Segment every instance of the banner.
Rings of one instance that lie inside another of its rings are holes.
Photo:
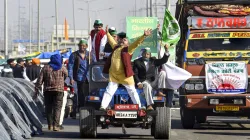
[[[194,33],[189,35],[189,39],[207,39],[222,38],[250,38],[250,33],[248,32],[212,32],[210,33]]]
[[[133,54],[132,61],[133,61],[138,58],[141,57],[141,50],[144,48],[148,47],[151,49],[152,55],[158,58],[157,49],[157,18],[153,17],[128,17],[126,18],[127,28],[127,35],[129,39],[130,43],[130,44],[137,40],[138,38],[144,34],[144,30],[151,29],[153,29],[152,35],[146,38],[142,44],[137,48]]]
[[[213,63],[210,63],[205,65],[206,77],[206,86],[208,93],[223,94],[237,94],[246,92],[248,84],[248,78],[247,67],[245,63],[246,62],[217,62]]]
[[[250,16],[240,17],[208,17],[195,16],[191,17],[191,25],[189,21],[188,25],[193,27],[191,28],[193,29],[207,29],[224,28],[249,28],[250,26]]]

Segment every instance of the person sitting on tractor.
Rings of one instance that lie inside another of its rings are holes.
[[[152,89],[155,88],[163,88],[163,84],[165,84],[166,74],[164,71],[162,71],[158,74],[156,76],[156,71],[158,67],[159,67],[168,61],[169,55],[168,51],[168,47],[169,46],[165,45],[165,52],[164,56],[160,59],[156,59],[156,58],[151,56],[151,52],[150,48],[145,48],[142,52],[142,57],[134,61],[133,69],[135,74],[134,76],[135,82],[138,87],[138,88],[143,89],[143,93],[144,92],[147,104],[147,110],[153,110],[152,104],[153,105],[154,104],[152,96]],[[158,96],[166,96],[161,92],[160,93],[159,91]]]
[[[131,60],[133,53],[138,46],[143,42],[146,37],[152,34],[152,30],[150,29],[144,31],[144,35],[143,35],[130,45],[129,46],[128,39],[126,33],[122,32],[118,34],[118,44],[113,38],[108,31],[108,27],[107,25],[106,30],[108,40],[113,50],[113,51],[108,58],[105,65],[104,66],[103,73],[109,74],[109,83],[103,96],[103,97],[100,110],[106,110],[108,106],[119,85],[120,84],[124,85],[128,92],[134,104],[138,104],[140,109],[141,108],[141,104],[138,93],[137,93],[133,77],[134,74],[132,68]]]

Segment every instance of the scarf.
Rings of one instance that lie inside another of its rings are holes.
[[[51,66],[53,70],[56,71],[61,69],[62,67],[62,59],[60,55],[58,54],[54,54],[56,55],[52,55],[50,59],[49,66],[50,64],[50,68]]]
[[[99,61],[99,56],[100,48],[101,40],[106,33],[102,28],[97,34],[95,38],[95,40],[94,44],[95,42],[95,48],[96,60]],[[93,40],[96,33],[95,34],[95,30],[92,30],[90,36],[91,34],[91,38],[92,42],[94,41],[94,40]]]

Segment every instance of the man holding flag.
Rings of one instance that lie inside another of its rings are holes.
[[[103,53],[107,40],[106,32],[101,28],[103,28],[103,24],[101,20],[100,19],[96,19],[98,20],[95,20],[94,24],[94,28],[91,32],[90,34],[92,43],[92,51],[91,49],[92,54],[95,54],[96,60],[99,61],[101,59],[103,59],[103,56],[100,55],[100,53]]]
[[[164,52],[161,48],[167,44],[169,46],[169,54],[170,52],[169,62],[162,65],[162,70],[166,72],[166,83],[164,88],[162,92],[166,93],[167,102],[167,106],[171,107],[172,106],[172,102],[174,91],[174,90],[178,89],[181,85],[175,85],[171,84],[171,82],[176,80],[180,81],[181,79],[181,83],[184,83],[188,78],[184,80],[179,78],[184,76],[189,77],[183,74],[186,74],[184,70],[176,66],[175,65],[175,50],[174,46],[179,42],[180,38],[180,28],[178,22],[171,14],[167,8],[165,12],[163,27],[162,30],[162,34],[160,52],[160,57],[162,57],[164,56]],[[168,74],[169,73],[176,73],[177,70],[180,73],[176,74],[179,76]]]

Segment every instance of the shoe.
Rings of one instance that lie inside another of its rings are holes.
[[[166,96],[163,92],[159,91],[156,95],[156,96],[160,96],[165,97]]]
[[[139,109],[141,110],[146,110],[146,107],[144,106]]]
[[[60,127],[54,126],[53,131],[60,131]]]
[[[147,108],[148,111],[150,111],[154,110],[152,106],[153,105],[149,105]]]
[[[59,126],[60,130],[64,130],[64,127],[61,125]]]
[[[53,126],[52,125],[48,125],[48,130],[52,131],[53,130]]]

